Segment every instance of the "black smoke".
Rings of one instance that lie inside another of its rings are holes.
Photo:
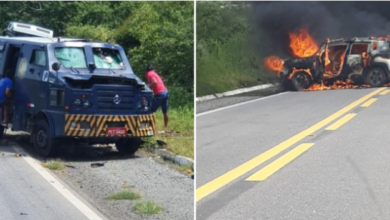
[[[335,39],[340,38],[356,37],[385,36],[390,34],[390,2],[334,2],[330,1],[328,2],[249,2],[252,6],[251,21],[254,27],[263,35],[267,42],[267,45],[275,50],[281,50],[286,53],[290,53],[289,44],[289,32],[297,32],[300,28],[309,27],[309,33],[320,43],[327,38]]]

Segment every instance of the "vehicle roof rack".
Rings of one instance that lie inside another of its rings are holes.
[[[21,36],[33,37],[37,37],[52,38],[53,36],[53,30],[48,29],[34,25],[24,23],[16,22],[10,22],[8,26],[3,32],[4,35],[12,37]]]

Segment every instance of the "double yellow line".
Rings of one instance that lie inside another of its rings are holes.
[[[386,88],[380,88],[368,94],[357,100],[333,114],[307,129],[290,138],[261,154],[228,172],[200,187],[196,191],[196,200],[197,202],[229,183],[236,179],[280,153],[311,134],[319,130],[346,113],[385,89]],[[292,160],[314,145],[312,144],[302,144],[295,149],[278,159],[279,160],[290,161]],[[264,171],[260,174],[256,173],[253,178],[258,180],[268,176],[280,169],[281,163],[275,163],[274,167],[269,168],[268,172]],[[354,116],[350,116],[343,120],[349,120]],[[268,175],[263,175],[265,173]]]

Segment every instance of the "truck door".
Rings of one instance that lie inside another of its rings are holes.
[[[36,114],[44,107],[47,100],[47,93],[48,89],[42,81],[47,65],[47,57],[45,48],[38,46],[25,44],[22,48],[18,61],[15,79],[15,90],[17,90],[17,97],[15,97],[15,105],[14,126],[19,128],[21,130],[25,130],[26,125],[26,119]]]
[[[368,48],[368,44],[366,43],[353,43],[350,48],[347,58],[346,64],[348,68],[348,78],[351,78],[355,76],[361,76],[363,72],[365,64],[364,63],[363,54],[367,54]]]

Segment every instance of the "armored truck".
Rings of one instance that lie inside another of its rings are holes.
[[[5,125],[15,131],[24,131],[31,134],[31,141],[37,153],[43,157],[54,156],[60,143],[76,143],[100,144],[115,143],[118,151],[125,154],[134,154],[140,146],[143,138],[153,136],[155,132],[155,118],[150,108],[152,99],[152,90],[134,73],[123,48],[119,45],[84,39],[53,37],[53,31],[39,26],[16,22],[11,22],[0,38],[0,77],[6,71],[10,71],[13,84],[9,123]]]

